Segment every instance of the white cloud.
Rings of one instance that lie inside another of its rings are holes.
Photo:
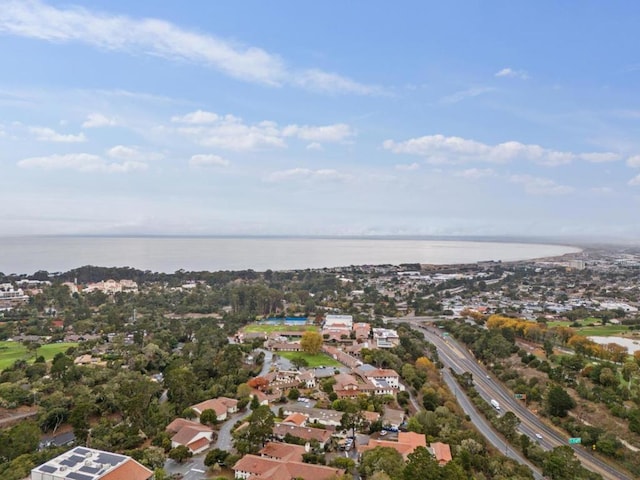
[[[511,68],[507,67],[500,70],[500,71],[496,72],[494,76],[498,77],[517,78],[524,80],[530,78],[527,72],[523,70],[515,70]]]
[[[308,150],[318,151],[322,151],[323,149],[322,145],[319,143],[317,142],[313,142],[309,144],[305,147]]]
[[[189,161],[189,166],[194,167],[226,167],[231,163],[227,160],[217,155],[209,154],[196,154],[191,157]]]
[[[136,147],[129,147],[121,145],[118,145],[111,148],[107,151],[107,155],[111,158],[129,161],[150,161],[162,159],[164,157],[161,153],[143,151]]]
[[[566,152],[547,149],[535,144],[525,144],[515,141],[510,141],[494,145],[490,145],[459,137],[447,137],[438,134],[414,138],[401,142],[387,140],[383,142],[383,148],[397,154],[406,154],[424,156],[428,162],[435,164],[458,164],[472,162],[504,163],[517,159],[528,160],[541,165],[554,166],[570,163],[575,160],[583,160],[593,162],[597,162],[617,160],[621,158],[619,154],[608,152],[580,153]]]
[[[629,157],[626,162],[629,167],[636,168],[640,168],[640,155],[634,155],[636,156]]]
[[[83,132],[76,135],[72,134],[61,134],[50,128],[46,127],[29,127],[29,131],[36,136],[37,141],[45,141],[63,143],[79,143],[84,142],[87,140]]]
[[[513,175],[508,178],[510,182],[523,185],[526,193],[534,195],[565,195],[573,192],[574,188],[569,186],[561,185],[550,179],[531,176],[532,175]]]
[[[628,184],[631,186],[640,186],[640,174],[629,180]]]
[[[494,170],[490,169],[485,169],[471,168],[454,172],[454,176],[470,179],[479,179],[479,178],[495,176]]]
[[[125,173],[135,171],[146,170],[148,166],[144,163],[135,161],[126,161],[121,163],[109,162],[96,155],[84,153],[79,153],[75,154],[53,155],[47,156],[26,158],[18,162],[18,166],[22,168],[33,168],[47,170],[74,170],[82,172]]]
[[[82,125],[83,128],[95,128],[109,126],[113,126],[117,125],[116,119],[107,117],[100,113],[90,113],[87,118],[87,119]]]
[[[134,19],[126,16],[97,12],[81,7],[57,8],[35,0],[10,0],[4,2],[0,11],[0,31],[8,34],[58,43],[75,42],[87,44],[108,51],[120,51],[137,55],[150,55],[174,61],[185,61],[214,68],[229,76],[246,81],[275,86],[290,84],[317,91],[335,93],[348,93],[364,95],[377,94],[379,89],[373,86],[365,85],[337,74],[314,69],[298,70],[288,67],[279,56],[259,48],[221,39],[211,35],[190,31],[166,21],[152,18]]]
[[[415,163],[407,164],[399,164],[395,165],[395,169],[397,170],[404,171],[414,171],[418,169],[419,169],[420,165],[418,163],[414,162]]]
[[[494,91],[495,89],[491,87],[474,87],[472,88],[456,92],[450,95],[444,97],[439,100],[443,103],[451,104],[452,103],[457,103],[464,100],[468,98],[472,98],[480,95]]]
[[[325,93],[349,93],[361,95],[382,95],[384,92],[380,87],[362,84],[337,74],[314,69],[310,69],[298,73],[294,78],[294,83],[310,90]]]
[[[188,113],[182,116],[175,116],[171,118],[172,123],[173,122],[191,124],[206,124],[215,123],[221,119],[216,113],[200,110],[196,110],[198,111]]]
[[[231,115],[219,115],[215,113],[198,110],[185,115],[172,117],[172,122],[185,124],[176,128],[177,132],[191,139],[202,146],[219,148],[236,151],[245,151],[266,148],[286,148],[285,138],[291,137],[314,142],[339,142],[344,141],[355,134],[352,128],[344,123],[321,126],[295,125],[289,125],[283,128],[279,127],[277,123],[272,121],[262,121],[251,125],[244,122],[241,118]],[[318,149],[316,145],[311,149]]]
[[[322,169],[314,170],[303,168],[295,168],[287,170],[274,172],[267,176],[265,180],[271,182],[312,180],[337,181],[344,181],[349,180],[352,176],[341,173],[333,169]]]
[[[354,135],[354,133],[350,126],[346,124],[332,124],[334,125],[318,126],[309,126],[287,125],[282,131],[282,135],[285,137],[289,137],[293,136],[305,140],[320,142],[337,142],[342,141],[349,137]]]
[[[593,163],[601,163],[617,161],[623,157],[619,154],[608,152],[601,153],[599,152],[594,152],[592,153],[584,153],[577,155],[581,159]]]

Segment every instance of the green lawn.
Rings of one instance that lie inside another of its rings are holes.
[[[318,331],[318,327],[313,325],[297,326],[282,325],[262,324],[255,323],[244,327],[244,331],[248,333],[263,332],[269,334],[269,333],[285,331],[304,331],[311,330]]]
[[[34,359],[33,354],[29,353],[24,345],[19,342],[0,341],[0,371],[12,365],[16,360],[23,359],[32,362]],[[56,343],[43,345],[36,351],[38,356],[42,355],[48,361],[52,360],[55,355],[59,352],[64,352],[70,347],[74,347],[78,345],[77,343]]]
[[[304,358],[308,363],[309,367],[330,366],[341,366],[341,364],[337,361],[327,355],[323,353],[315,354],[315,355],[304,352],[277,352],[277,354],[289,360],[296,358]]]
[[[585,327],[578,329],[577,334],[585,336],[610,336],[620,334],[628,331],[628,327],[623,325],[605,325],[603,326],[589,327]]]

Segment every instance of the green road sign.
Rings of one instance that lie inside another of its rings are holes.
[[[569,444],[581,444],[581,437],[575,437],[573,438],[569,438]]]

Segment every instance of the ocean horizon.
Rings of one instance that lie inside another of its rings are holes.
[[[415,263],[439,265],[473,263],[481,261],[517,261],[558,256],[580,252],[581,248],[575,246],[519,241],[500,241],[467,237],[463,240],[446,237],[390,237],[246,236],[116,236],[75,236],[12,236],[0,237],[0,272],[7,274],[31,274],[37,271],[62,272],[86,265],[109,267],[129,267],[157,272],[172,273],[178,270],[196,271],[243,270],[297,270],[362,265],[398,264]]]

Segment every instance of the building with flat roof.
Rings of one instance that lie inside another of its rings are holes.
[[[153,476],[154,472],[127,456],[84,447],[76,447],[31,470],[30,480],[150,480]]]

